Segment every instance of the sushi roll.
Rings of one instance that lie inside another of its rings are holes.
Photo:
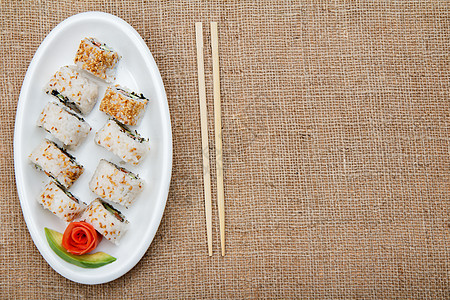
[[[90,224],[101,234],[107,239],[117,245],[119,244],[120,239],[126,231],[129,223],[121,212],[116,209],[111,205],[99,198],[91,202],[80,216],[80,221],[84,221]]]
[[[37,126],[42,127],[65,145],[75,147],[86,138],[91,130],[90,125],[82,118],[70,111],[62,105],[49,101],[41,113],[37,121]]]
[[[100,110],[106,113],[115,119],[126,125],[130,125],[133,126],[137,124],[143,115],[147,104],[149,100],[142,95],[144,94],[138,94],[118,85],[113,86],[109,86],[106,90],[105,94],[100,104]]]
[[[93,108],[97,100],[98,94],[98,86],[93,82],[78,72],[77,71],[75,66],[63,66],[53,76],[48,83],[45,88],[46,93],[54,96],[61,101],[61,102],[75,111],[84,115],[88,114]]]
[[[37,200],[42,206],[50,211],[61,219],[66,222],[70,222],[74,220],[84,209],[85,205],[59,184],[51,180],[44,188],[43,192],[38,196]]]
[[[58,147],[55,143],[45,139],[29,156],[29,159],[34,163],[36,167],[55,180],[60,184],[66,188],[69,188],[73,183],[84,171],[83,166],[77,163],[74,157],[62,149]]]
[[[116,66],[120,58],[119,54],[105,44],[96,39],[97,38],[85,38],[81,41],[74,60],[75,64],[80,68],[97,77],[109,83],[113,82],[115,80]]]
[[[125,161],[137,165],[150,149],[148,140],[143,138],[135,131],[133,132],[124,125],[114,120],[110,119],[95,135],[95,141],[98,145],[102,146],[116,155]]]
[[[144,183],[138,176],[131,172],[103,159],[99,163],[89,184],[91,190],[100,197],[122,205],[128,208],[137,196],[143,189]]]

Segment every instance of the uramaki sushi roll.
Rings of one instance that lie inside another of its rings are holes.
[[[101,234],[107,239],[117,245],[119,244],[120,239],[126,231],[128,226],[128,222],[123,214],[111,205],[101,199],[97,198],[97,199],[91,202],[80,216],[79,220],[84,221],[90,224]]]
[[[90,125],[83,119],[63,106],[53,102],[48,102],[47,104],[41,113],[37,121],[37,126],[42,127],[65,145],[75,147],[81,143],[87,136],[91,130]]]
[[[42,206],[50,211],[61,219],[66,222],[70,222],[74,220],[84,209],[85,205],[74,196],[61,185],[52,180],[44,187],[44,188],[40,195],[38,196],[37,200]]]
[[[80,68],[101,79],[109,83],[113,82],[115,80],[116,66],[120,58],[119,54],[104,43],[95,38],[89,37],[91,38],[85,38],[81,41],[74,60],[75,64]]]
[[[145,111],[146,106],[149,100],[142,95],[144,94],[137,94],[124,87],[117,85],[108,87],[100,104],[100,110],[106,113],[110,116],[124,124],[133,126],[138,124]]]
[[[103,159],[99,163],[89,184],[90,190],[102,198],[122,205],[128,208],[133,202],[139,193],[143,190],[144,182],[135,174],[125,169]]]
[[[69,188],[74,182],[84,171],[83,166],[77,163],[74,157],[72,156],[64,150],[60,148],[53,142],[46,139],[29,155],[29,159],[34,163],[36,167],[55,180],[66,188]]]
[[[96,143],[110,151],[125,161],[137,165],[150,149],[148,140],[143,138],[135,131],[133,132],[124,125],[114,120],[110,119],[96,134],[94,139]]]
[[[46,93],[54,96],[61,101],[61,102],[75,111],[84,115],[88,114],[94,108],[98,95],[98,86],[92,81],[77,71],[75,66],[62,66],[52,77],[45,88]]]

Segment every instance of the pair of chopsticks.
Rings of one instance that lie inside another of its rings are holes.
[[[201,22],[195,23],[196,33],[197,57],[199,94],[200,105],[203,165],[203,174],[204,182],[205,204],[206,220],[207,230],[208,252],[209,256],[212,256],[212,219],[211,196],[210,166],[209,161],[208,129],[207,124],[206,92],[205,83],[203,48],[203,27]],[[221,244],[221,255],[225,256],[225,224],[224,199],[223,176],[222,145],[221,105],[220,92],[219,60],[218,49],[218,29],[217,22],[211,22],[211,40],[213,67],[213,85],[214,105],[215,127],[216,162],[217,176],[217,196],[219,216],[219,220]]]

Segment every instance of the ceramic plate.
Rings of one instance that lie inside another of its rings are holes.
[[[135,266],[146,252],[154,237],[164,211],[170,183],[172,162],[172,142],[170,118],[164,86],[157,66],[146,44],[136,31],[122,19],[109,14],[97,12],[87,12],[70,17],[54,28],[44,40],[36,52],[30,64],[23,83],[17,109],[14,142],[14,155],[16,182],[23,214],[29,231],[36,246],[44,258],[56,272],[73,281],[86,284],[96,284],[108,282],[121,276]],[[85,171],[69,190],[84,203],[89,203],[97,197],[90,191],[88,185],[100,159],[104,158],[137,173],[145,182],[145,188],[132,206],[128,209],[115,205],[130,221],[128,231],[121,240],[119,247],[103,238],[96,251],[103,251],[117,258],[114,263],[95,269],[85,269],[68,263],[55,254],[48,245],[44,231],[45,226],[63,233],[66,224],[40,205],[35,199],[50,178],[34,168],[28,159],[29,153],[46,138],[57,141],[36,125],[37,118],[47,102],[54,99],[42,90],[49,78],[63,65],[73,65],[73,60],[79,44],[84,37],[96,37],[117,51],[122,57],[118,65],[116,83],[127,87],[134,91],[144,94],[150,101],[140,124],[133,128],[150,141],[150,151],[137,167],[123,163],[116,156],[94,143],[94,135],[108,120],[107,115],[99,111],[99,104],[107,85],[100,82],[99,97],[97,103],[93,110],[85,119],[93,129],[84,142],[74,150],[68,150],[85,167]]]

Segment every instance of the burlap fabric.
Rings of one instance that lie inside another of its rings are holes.
[[[206,2],[192,1],[121,1],[1,1],[0,85],[1,97],[0,159],[1,181],[0,294],[2,298],[52,299],[75,298],[136,298],[327,298],[404,299],[408,298],[449,299],[450,222],[449,217],[449,85],[450,5],[448,1],[329,1]],[[167,93],[173,129],[173,175],[167,206],[158,233],[143,259],[126,275],[108,284],[89,286],[73,283],[54,272],[37,251],[26,228],[15,187],[12,143],[16,107],[21,85],[28,65],[38,46],[54,26],[71,15],[90,10],[105,11],[121,17],[133,26],[145,40],[159,66]],[[213,176],[213,195],[214,257],[207,256],[203,192],[201,146],[194,25],[195,21],[204,21],[206,73],[212,172],[215,176],[212,86],[209,21],[218,21],[220,42],[226,218],[227,256],[220,257],[215,181]]]

